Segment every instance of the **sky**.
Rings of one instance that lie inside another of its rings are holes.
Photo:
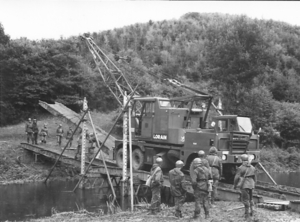
[[[286,22],[292,25],[300,26],[300,2],[294,1],[268,1],[264,2],[260,1],[141,1],[87,0],[0,0],[0,22],[4,28],[5,34],[9,35],[13,40],[21,37],[25,37],[31,40],[67,38],[71,36],[77,36],[86,32],[98,32],[137,23],[144,23],[150,20],[155,21],[178,19],[186,13],[191,12],[209,13],[213,12],[236,15],[246,15],[252,18],[265,19]]]

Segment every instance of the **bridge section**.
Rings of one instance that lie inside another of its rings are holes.
[[[56,102],[53,104],[49,104],[43,101],[39,101],[39,105],[41,106],[55,116],[59,117],[60,118],[65,122],[68,124],[76,126],[80,120],[81,119],[81,115],[75,112],[64,105],[60,103]],[[108,149],[108,154],[107,159],[113,160],[113,151],[115,144],[115,142],[116,138],[110,135],[106,141],[104,146]],[[100,127],[96,126],[97,137],[100,143],[102,143],[106,137],[107,136],[107,132],[106,132],[102,129]],[[87,116],[86,127],[90,133],[93,132],[93,129],[88,117]]]

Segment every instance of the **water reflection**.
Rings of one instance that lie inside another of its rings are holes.
[[[276,182],[277,184],[300,188],[300,172],[292,172],[288,173],[282,172],[271,172],[270,174]],[[258,180],[266,182],[272,183],[265,173],[262,173],[258,174]]]
[[[50,216],[52,211],[62,212],[67,211],[76,211],[82,209],[95,212],[101,210],[105,212],[107,211],[106,202],[111,192],[109,188],[86,190],[77,189],[75,193],[72,192],[75,186],[77,181],[70,181],[64,182],[58,181],[56,182],[52,182],[46,185],[44,183],[20,184],[4,186],[0,186],[0,221],[7,220],[23,220],[31,218],[36,218]]]

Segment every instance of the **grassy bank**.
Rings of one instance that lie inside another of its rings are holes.
[[[263,148],[261,151],[261,161],[264,166],[270,171],[299,171],[300,169],[300,149],[295,147],[290,147],[284,150],[285,149],[275,148]]]

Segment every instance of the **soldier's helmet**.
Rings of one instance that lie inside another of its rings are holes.
[[[181,168],[185,165],[184,164],[181,160],[177,160],[179,161],[176,161],[175,166],[176,164],[176,168]]]
[[[162,158],[158,157],[157,159],[156,157],[155,163],[160,164],[163,162]]]
[[[204,157],[205,156],[205,152],[202,150],[201,149],[198,153],[199,158],[200,157]]]
[[[199,158],[195,158],[194,161],[193,161],[195,166],[200,165],[202,162],[203,161]]]
[[[28,118],[28,121],[31,121],[31,118]]]
[[[217,152],[217,148],[213,146],[209,149],[209,153],[212,154],[216,154]]]
[[[62,124],[59,124],[60,127],[62,127]]]
[[[242,154],[241,156],[241,160],[244,161],[248,161],[248,155],[246,154]]]

